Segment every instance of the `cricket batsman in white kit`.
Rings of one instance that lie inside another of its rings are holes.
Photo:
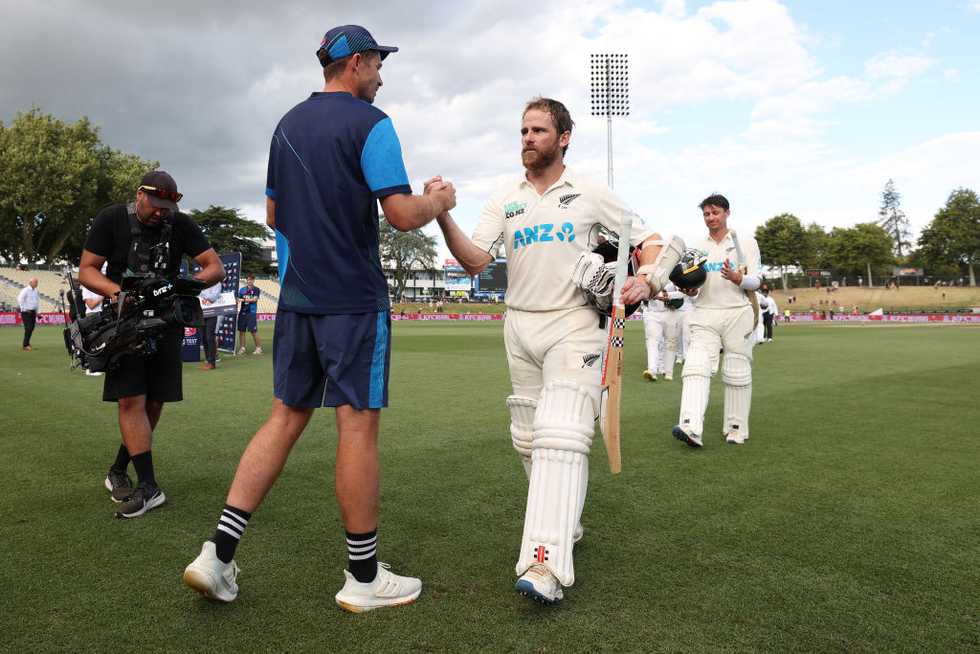
[[[679,422],[672,430],[674,437],[693,447],[702,447],[703,422],[709,396],[710,378],[716,366],[720,349],[724,351],[721,370],[725,390],[723,433],[728,444],[743,444],[749,435],[749,418],[751,398],[753,334],[759,318],[758,307],[754,302],[755,292],[760,285],[760,252],[756,240],[750,236],[740,236],[728,228],[729,202],[723,195],[711,195],[699,205],[710,234],[704,241],[693,245],[707,253],[707,279],[699,290],[690,294],[698,296],[696,306],[689,316],[690,344],[682,371],[683,385]]]
[[[465,236],[447,212],[437,218],[451,252],[469,274],[477,274],[489,264],[503,245],[508,263],[507,313],[504,331],[513,394],[505,399],[511,415],[511,436],[529,479],[524,529],[516,568],[518,592],[546,604],[555,604],[563,598],[562,587],[574,584],[573,545],[581,536],[580,522],[588,481],[588,458],[600,404],[602,359],[607,337],[594,306],[611,303],[615,264],[603,264],[603,258],[591,251],[601,230],[618,236],[625,206],[608,188],[584,180],[565,167],[563,158],[569,144],[573,122],[562,102],[538,97],[525,106],[521,128],[524,175],[492,196],[482,213],[472,239]],[[640,247],[639,260],[647,274],[626,280],[621,296],[625,305],[640,302],[662,288],[684,251],[683,242],[675,238],[665,242],[634,215],[629,244]],[[436,178],[426,183],[427,190],[442,182]]]
[[[678,311],[684,305],[685,296],[673,283],[669,283],[666,287],[646,302],[643,311],[643,317],[648,363],[642,374],[647,381],[656,381],[659,374],[663,374],[664,380],[673,381],[673,371],[682,329],[682,316]]]

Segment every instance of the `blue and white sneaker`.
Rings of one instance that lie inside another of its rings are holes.
[[[675,425],[672,429],[672,435],[677,439],[687,444],[692,447],[703,447],[703,443],[700,435],[689,432],[679,425]]]
[[[546,605],[555,605],[563,599],[563,591],[560,583],[553,573],[545,566],[540,564],[534,564],[518,579],[515,588],[521,595]]]

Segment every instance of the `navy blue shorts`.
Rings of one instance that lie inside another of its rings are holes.
[[[239,332],[244,332],[248,331],[253,333],[257,331],[257,315],[254,313],[249,312],[245,313],[239,313],[238,318],[238,323],[237,327]]]
[[[305,408],[334,407],[348,404],[359,410],[387,407],[390,360],[390,314],[387,310],[373,313],[326,315],[301,314],[280,309],[276,313],[273,348],[274,395],[288,406]]]

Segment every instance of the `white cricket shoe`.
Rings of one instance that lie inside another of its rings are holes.
[[[515,587],[520,594],[543,604],[550,605],[556,604],[562,600],[563,594],[561,584],[555,576],[546,566],[539,564],[533,564],[524,574],[519,577]]]
[[[744,444],[746,438],[737,432],[733,431],[726,434],[725,437],[726,443],[731,444],[737,444],[739,445]]]
[[[643,378],[649,381],[656,381],[657,379],[656,374],[651,372],[650,370],[644,370],[642,374]]]
[[[238,351],[237,354],[239,355],[243,355],[246,353],[246,349],[245,347],[241,347]]]
[[[343,610],[354,613],[366,612],[377,608],[399,606],[412,603],[419,597],[422,587],[421,579],[398,575],[390,571],[390,565],[379,562],[376,577],[372,582],[360,583],[347,569],[343,570],[346,580],[344,586],[335,596],[336,602]]]
[[[664,380],[669,381],[673,381],[674,377],[672,372],[670,372],[664,374]]]
[[[257,347],[253,352],[253,355],[262,355],[263,353],[263,351],[261,347]]]
[[[700,435],[689,432],[679,425],[677,425],[672,428],[672,435],[677,439],[688,444],[690,447],[703,447],[703,443]]]
[[[182,579],[184,584],[207,598],[224,602],[233,602],[237,597],[239,589],[236,580],[239,572],[239,568],[234,560],[228,563],[224,563],[217,557],[215,543],[211,541],[206,541],[203,546],[201,552],[195,560],[185,568]]]

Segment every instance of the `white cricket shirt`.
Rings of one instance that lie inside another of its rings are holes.
[[[697,307],[707,309],[728,309],[746,306],[750,303],[742,288],[723,278],[721,272],[724,262],[728,260],[732,268],[737,268],[739,261],[730,231],[718,244],[710,236],[693,246],[706,252],[708,260],[706,266],[708,272],[706,280],[697,297]],[[739,234],[738,239],[744,258],[741,264],[747,267],[747,274],[758,276],[761,264],[758,244],[752,236]]]
[[[617,235],[620,231],[623,213],[629,210],[618,197],[607,188],[577,176],[566,167],[560,178],[540,196],[527,179],[510,184],[492,195],[482,212],[472,240],[479,247],[496,258],[502,245],[506,254],[508,282],[505,301],[508,307],[526,311],[543,311],[573,308],[587,304],[583,294],[571,281],[571,273],[580,253],[592,250],[595,245],[593,227],[600,224]],[[634,213],[630,239],[631,245],[637,245],[651,236],[653,231]]]

